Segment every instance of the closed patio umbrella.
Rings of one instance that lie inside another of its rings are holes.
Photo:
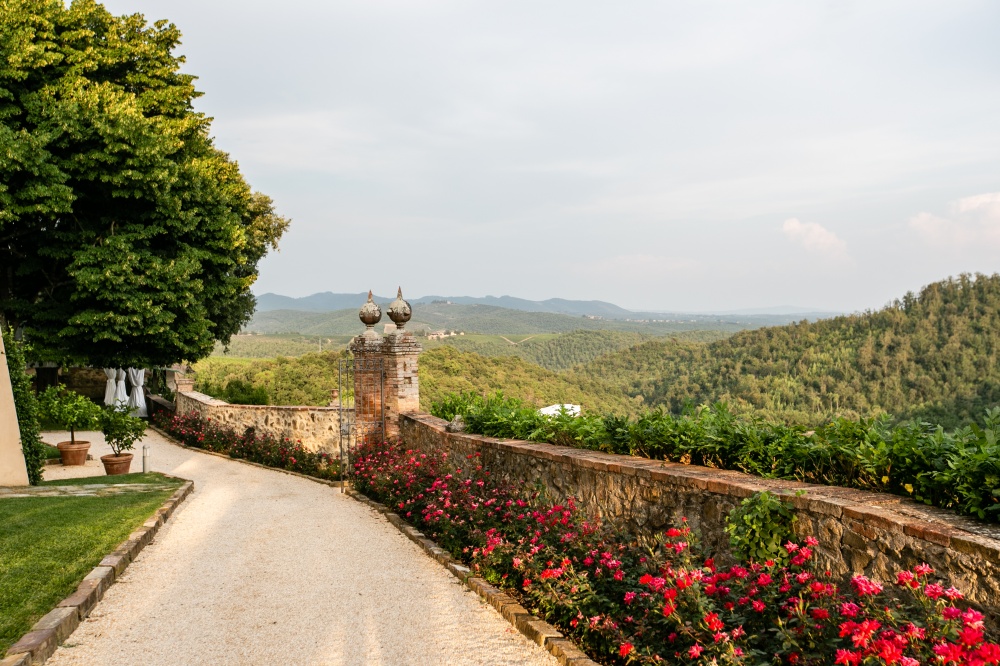
[[[117,382],[113,399],[113,404],[117,407],[119,404],[128,405],[128,395],[125,381],[126,375],[126,370],[119,368],[117,371]]]
[[[128,405],[133,416],[142,417],[148,416],[148,412],[143,390],[145,369],[128,368],[128,378],[132,386],[132,391],[129,397]]]
[[[116,388],[116,368],[104,368],[104,372],[107,378],[106,388],[104,398],[104,405],[111,405],[114,403],[114,399]]]

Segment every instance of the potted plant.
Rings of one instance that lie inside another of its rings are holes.
[[[133,454],[124,452],[131,450],[136,442],[143,437],[146,425],[143,419],[131,415],[128,407],[124,405],[103,407],[98,417],[99,426],[104,435],[106,443],[112,448],[113,454],[101,456],[101,460],[108,475],[125,474],[129,472]]]
[[[70,441],[57,443],[63,465],[84,465],[90,445],[89,441],[77,441],[74,434],[78,430],[86,430],[94,427],[100,408],[88,398],[59,386],[51,386],[40,395],[41,414],[44,419],[55,423],[70,432]]]

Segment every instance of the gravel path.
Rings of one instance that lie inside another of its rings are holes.
[[[524,637],[375,512],[326,485],[180,448],[149,430],[144,443],[150,446],[151,468],[195,480],[195,490],[63,647],[47,662],[50,666],[143,664],[176,666],[182,664],[554,664],[557,660]],[[102,473],[99,459],[82,468],[47,467],[46,479]],[[85,433],[95,459],[109,451],[99,433]],[[141,445],[137,447],[132,471],[141,471]],[[44,434],[50,444],[64,438],[58,432]]]

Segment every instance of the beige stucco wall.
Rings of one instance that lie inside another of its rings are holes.
[[[27,470],[21,446],[18,422],[13,398],[12,387],[8,369],[6,352],[0,335],[0,486],[17,486],[28,485]]]

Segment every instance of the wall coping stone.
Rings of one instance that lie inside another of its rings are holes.
[[[299,406],[277,405],[249,405],[233,404],[196,391],[181,391],[179,393],[192,400],[211,407],[231,407],[243,410],[279,410],[305,412],[309,411],[328,412],[338,412],[344,409],[340,407],[322,406]]]

